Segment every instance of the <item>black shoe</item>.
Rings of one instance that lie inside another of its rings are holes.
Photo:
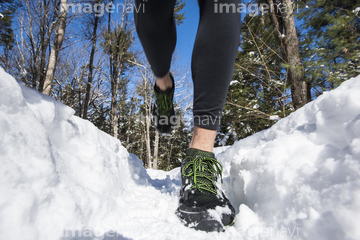
[[[155,127],[159,133],[163,134],[167,134],[171,132],[173,128],[176,124],[176,118],[173,104],[173,100],[175,87],[174,78],[170,73],[170,76],[173,82],[173,87],[165,91],[161,91],[155,84],[154,88],[155,96],[155,100],[152,106],[152,118]]]
[[[176,213],[186,226],[200,230],[209,232],[212,231],[224,231],[226,226],[230,226],[234,224],[235,216],[235,210],[225,195],[216,185],[217,179],[219,175],[222,176],[222,166],[215,158],[213,153],[201,151],[196,149],[188,149],[184,160],[181,167],[182,184],[180,192],[180,197],[179,206]]]

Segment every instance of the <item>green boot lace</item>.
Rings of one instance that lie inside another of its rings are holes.
[[[194,157],[188,156],[183,160],[185,161],[190,158],[191,160],[185,164],[182,170],[182,175],[187,178],[191,178],[193,184],[190,189],[197,189],[201,192],[206,191],[212,193],[217,194],[216,185],[217,175],[220,175],[222,182],[222,176],[223,166],[215,158],[211,158],[197,155],[199,156]]]

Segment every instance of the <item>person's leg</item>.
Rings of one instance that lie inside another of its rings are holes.
[[[156,77],[156,85],[163,91],[172,87],[173,83],[169,73],[170,65],[172,56],[176,43],[176,28],[173,13],[176,0],[149,0],[145,1],[141,0],[135,0],[136,7],[134,13],[136,28],[139,37],[147,58]],[[136,9],[141,9],[137,13]]]
[[[200,20],[192,57],[192,74],[194,85],[194,105],[193,109],[195,130],[190,147],[205,151],[212,152],[217,130],[218,130],[225,101],[229,85],[232,78],[234,64],[240,40],[240,13],[236,12],[237,7],[241,0],[221,0],[217,1],[217,12],[215,12],[214,2],[207,0],[199,0],[200,14]],[[227,8],[231,12],[225,12]]]
[[[173,100],[175,88],[174,80],[170,73],[169,73],[172,55],[174,51],[176,43],[176,28],[173,13],[176,0],[136,0],[135,3],[134,14],[136,29],[147,59],[156,78],[154,89],[155,96],[155,100],[152,106],[152,118],[155,128],[162,134],[167,134],[172,131],[174,124],[175,111],[174,110]]]
[[[225,195],[217,185],[217,179],[221,178],[223,169],[221,163],[217,161],[213,151],[214,142],[219,125],[229,85],[232,78],[235,59],[240,39],[240,13],[236,12],[237,7],[241,0],[219,0],[215,2],[207,0],[199,0],[200,12],[200,21],[192,58],[192,72],[194,84],[194,132],[190,147],[187,151],[181,166],[181,173],[182,183],[180,194],[179,206],[177,210],[178,215],[185,225],[192,226],[196,229],[207,231],[222,231],[227,226],[233,225],[235,218],[235,209]],[[218,10],[222,5],[224,9],[234,10],[235,13],[215,13],[216,6]],[[209,214],[210,209],[213,213]]]

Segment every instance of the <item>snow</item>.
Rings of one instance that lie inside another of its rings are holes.
[[[230,83],[230,87],[231,86],[238,83],[238,81],[234,80],[233,79]]]
[[[360,11],[360,7],[357,7],[357,8],[352,11],[357,15]]]
[[[0,239],[40,239],[82,240],[97,239],[308,239],[360,239],[360,230],[357,226],[360,211],[360,77],[348,80],[335,90],[326,93],[289,116],[280,120],[271,128],[237,142],[233,145],[215,149],[215,154],[224,167],[222,186],[237,211],[235,226],[221,233],[206,233],[184,227],[174,214],[178,203],[178,194],[181,183],[179,168],[169,172],[144,169],[140,160],[124,148],[119,141],[100,131],[92,124],[75,116],[72,109],[25,86],[0,69],[0,194]]]
[[[271,120],[278,120],[281,118],[277,115],[272,115],[268,118]]]

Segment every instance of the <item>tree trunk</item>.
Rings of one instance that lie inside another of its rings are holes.
[[[146,118],[146,136],[145,140],[146,142],[147,158],[147,162],[148,168],[152,168],[151,159],[151,153],[150,136],[150,126],[151,122],[149,117],[147,113]]]
[[[59,17],[59,26],[56,35],[54,39],[54,42],[49,59],[48,67],[47,68],[46,75],[44,83],[44,88],[42,92],[47,95],[50,95],[55,72],[56,68],[58,54],[61,48],[64,39],[66,24],[66,18],[68,9],[68,5],[67,0],[61,0],[61,9]]]
[[[157,131],[155,131],[155,136],[154,151],[153,163],[152,168],[154,169],[158,169],[158,158],[159,142],[159,132]]]
[[[119,72],[117,61],[117,54],[113,52],[112,47],[111,45],[109,48],[110,73],[111,89],[111,100],[110,121],[110,127],[111,135],[116,138],[118,138],[118,122],[117,107],[117,103],[118,81],[118,70]],[[109,10],[108,27],[108,31],[110,34],[111,30],[111,13]],[[112,5],[112,1],[110,4]]]
[[[168,156],[167,165],[167,169],[170,169],[170,165],[171,161],[170,162],[172,153],[173,145],[172,143],[170,146],[170,150]]]
[[[148,100],[147,90],[148,84],[147,74],[146,73],[142,76],[143,78],[143,85],[144,99],[144,103],[146,108],[145,115],[145,123],[146,135],[145,139],[146,143],[147,162],[148,168],[152,168],[151,159],[151,146],[150,141],[151,141],[150,137],[151,115],[151,108],[149,107]]]
[[[117,97],[118,81],[117,76],[112,76],[111,83],[111,102],[110,121],[111,131],[112,135],[114,138],[118,138],[118,123],[117,104]]]
[[[292,96],[295,109],[299,108],[307,103],[308,97],[307,84],[305,80],[305,74],[304,67],[301,61],[299,51],[299,45],[296,30],[293,12],[293,5],[292,0],[282,0],[285,6],[284,19],[286,49],[288,60],[289,66],[289,77],[292,88]]]
[[[110,43],[109,49],[110,63],[111,85],[111,89],[112,95],[111,99],[110,122],[111,129],[112,135],[116,138],[118,138],[118,119],[117,102],[119,79],[121,75],[123,65],[122,63],[124,54],[121,50],[121,42],[122,34],[121,30],[124,26],[125,12],[122,12],[122,18],[119,33],[117,34],[117,38],[115,52],[112,47]],[[108,30],[109,34],[111,31],[111,13],[109,10]],[[111,0],[111,5],[113,4]],[[116,34],[116,29],[115,32]]]
[[[110,120],[110,131],[112,136],[116,138],[117,138],[117,114],[116,110],[117,96],[117,85],[116,76],[114,76],[115,72],[114,73],[113,58],[113,53],[111,45],[109,48],[109,56],[110,68],[111,96],[111,101]],[[108,31],[110,34],[111,28],[111,13],[109,10],[108,25]],[[112,1],[110,4],[111,4],[112,7]]]
[[[48,30],[47,34],[45,32],[47,27],[45,18],[49,18],[48,13],[47,15],[48,10],[47,10],[49,6],[43,0],[44,11],[46,14],[41,18],[40,23],[41,23],[40,30],[41,28],[40,35],[40,46],[39,50],[40,58],[40,64],[38,68],[38,78],[39,86],[38,90],[39,92],[43,92],[45,83],[46,73],[45,71],[46,65],[47,48],[50,47],[51,36],[54,28],[56,25],[56,14],[53,14],[53,17],[52,22]],[[47,36],[45,39],[46,34]]]
[[[139,159],[143,160],[143,154],[144,150],[142,149],[144,149],[143,142],[144,144],[143,137],[144,139],[144,134],[141,134],[140,145],[140,150]]]
[[[97,36],[97,32],[99,17],[96,13],[95,15],[95,19],[92,37],[91,39],[92,41],[92,47],[90,55],[89,64],[89,71],[88,80],[86,88],[86,93],[85,97],[83,114],[83,118],[86,119],[88,118],[88,109],[90,101],[90,97],[91,89],[93,78],[93,65],[95,52],[96,48]],[[97,1],[96,3],[98,4],[99,2]]]
[[[279,9],[273,0],[267,0],[270,7],[270,16],[274,29],[275,36],[278,42],[280,49],[281,56],[285,62],[288,66],[287,71],[288,76],[291,87],[291,92],[293,104],[295,109],[297,109],[305,105],[310,98],[307,84],[305,80],[305,76],[304,67],[301,61],[299,51],[299,45],[298,40],[293,13],[293,3],[289,0],[281,0],[282,9]]]

